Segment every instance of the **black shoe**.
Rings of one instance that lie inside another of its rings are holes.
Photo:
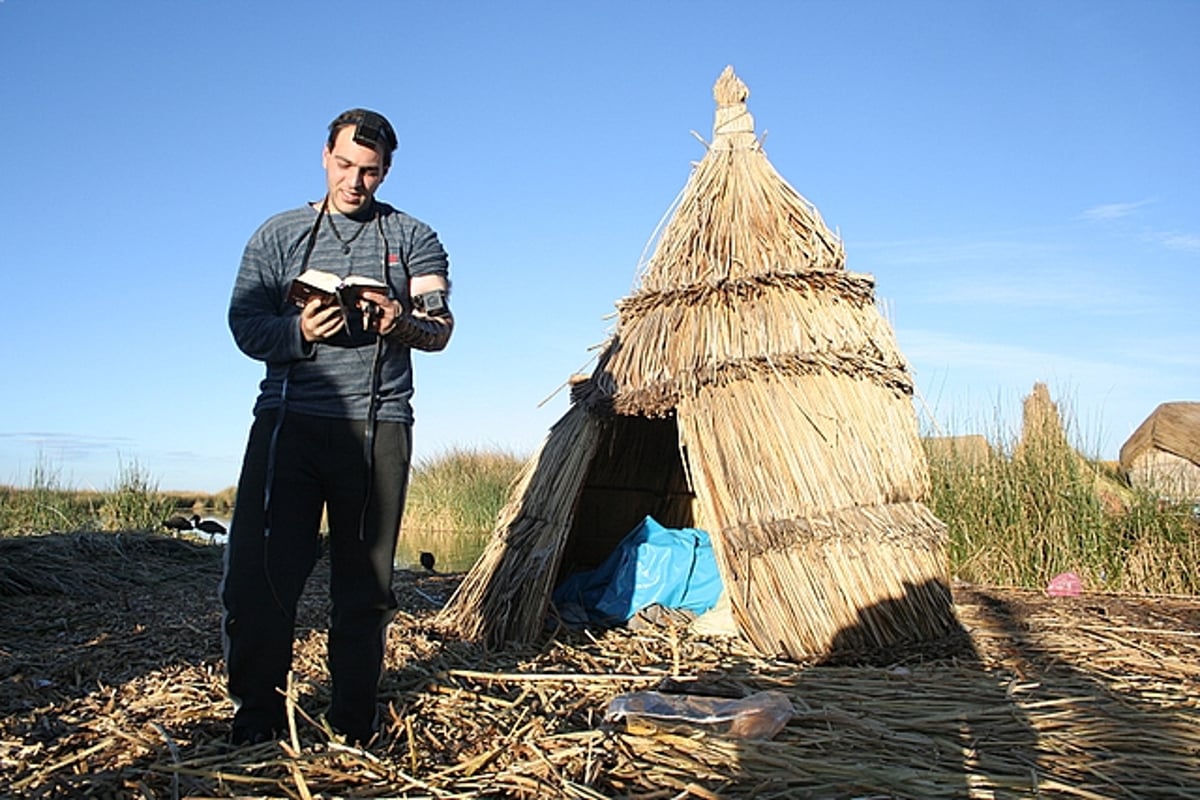
[[[335,713],[331,713],[326,716],[326,721],[333,733],[343,740],[345,744],[354,747],[367,747],[376,736],[376,731],[366,728],[358,728],[354,726],[342,724]]]
[[[349,746],[362,748],[368,746],[376,736],[376,733],[372,731],[351,731],[340,729],[339,727],[331,725],[331,728],[335,734],[343,740],[345,744]]]
[[[230,746],[237,747],[246,747],[275,741],[281,738],[279,731],[272,728],[264,729],[238,725],[234,725],[231,729],[227,739]]]

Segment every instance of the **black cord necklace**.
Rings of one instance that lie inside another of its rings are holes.
[[[369,224],[370,220],[360,223],[352,235],[347,239],[341,235],[333,221],[331,213],[326,213],[325,217],[335,237],[342,245],[342,252],[347,255],[351,253],[351,245],[362,233]]]

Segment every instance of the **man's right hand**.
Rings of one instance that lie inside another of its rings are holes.
[[[300,316],[300,327],[302,338],[307,342],[318,342],[329,338],[342,329],[344,322],[340,309],[337,305],[324,303],[320,297],[311,297],[302,309]]]

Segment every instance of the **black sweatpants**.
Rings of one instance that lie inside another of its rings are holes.
[[[372,467],[366,458],[366,422],[286,413],[271,458],[270,443],[278,414],[267,410],[256,417],[249,434],[229,536],[221,595],[224,608],[223,630],[229,693],[235,704],[234,728],[257,732],[285,729],[283,690],[292,661],[296,605],[320,552],[319,531],[323,507],[328,506],[332,606],[328,650],[333,692],[327,718],[334,729],[365,742],[377,728],[376,701],[388,625],[397,607],[391,588],[394,555],[407,488],[411,455],[411,425],[378,421],[375,425]],[[273,472],[268,524],[264,509],[264,492],[269,465]]]

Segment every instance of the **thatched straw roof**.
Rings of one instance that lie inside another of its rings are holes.
[[[532,620],[540,615],[517,610],[495,577],[519,578],[530,594],[540,591],[541,576],[511,567],[514,530],[548,519],[547,510],[569,513],[554,536],[595,538],[597,519],[580,520],[580,506],[597,486],[593,456],[603,462],[605,503],[599,513],[638,499],[680,515],[674,520],[709,530],[740,630],[762,651],[801,656],[847,645],[882,645],[901,639],[934,639],[952,626],[943,546],[944,527],[923,505],[929,481],[911,401],[912,380],[889,325],[874,305],[874,278],[845,271],[843,245],[811,205],[774,170],[754,133],[746,86],[727,67],[713,88],[717,106],[713,140],[688,182],[631,295],[618,303],[618,323],[588,383],[573,389],[574,406],[560,426],[582,413],[604,432],[576,442],[553,432],[533,462],[560,460],[551,448],[573,447],[588,471],[572,494],[569,480],[555,482],[569,497],[551,499],[551,477],[533,465],[498,526],[491,546],[443,617],[468,635],[528,635],[534,631],[510,625],[513,615]],[[681,470],[691,507],[683,508],[665,461],[663,485],[649,492],[643,475],[635,486],[593,448],[605,440],[604,453],[638,449],[663,429],[620,421],[665,419],[668,453]],[[572,550],[547,538],[519,545],[551,560]]]
[[[1120,466],[1135,486],[1140,486],[1182,499],[1200,500],[1200,402],[1168,402],[1160,404],[1133,433],[1122,447],[1119,454]]]
[[[753,131],[753,120],[745,105],[749,91],[728,67],[713,87],[717,106],[713,142],[691,176],[651,258],[642,270],[639,289],[618,303],[619,326],[595,373],[595,380],[619,413],[657,415],[674,410],[681,397],[757,375],[786,376],[832,372],[852,375],[873,374],[879,383],[909,393],[912,384],[889,327],[873,306],[874,278],[846,272],[843,243],[825,224],[815,206],[798,193],[771,165]]]
[[[1184,458],[1196,465],[1200,465],[1200,402],[1169,402],[1160,404],[1132,434],[1120,450],[1119,459],[1123,468],[1128,469],[1139,455],[1153,448]]]

